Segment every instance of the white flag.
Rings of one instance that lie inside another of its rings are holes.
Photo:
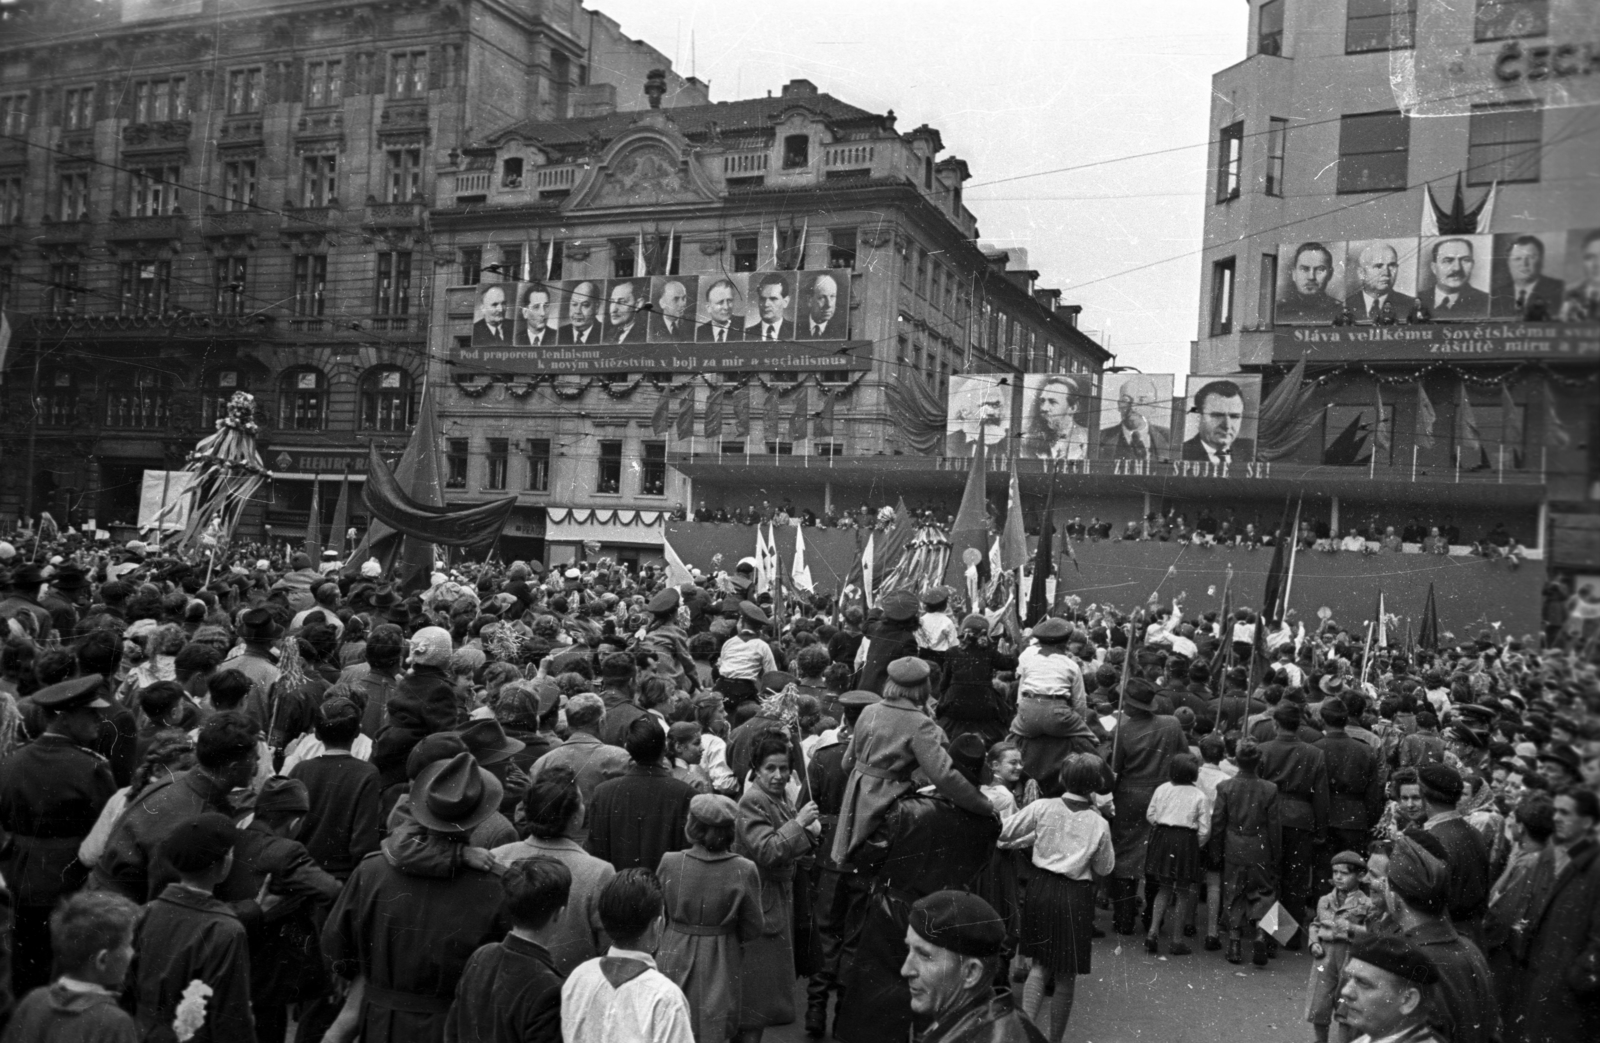
[[[667,582],[669,586],[678,586],[692,582],[692,575],[671,543],[669,538],[664,537],[664,555],[667,566]]]
[[[1387,630],[1386,612],[1384,594],[1380,592],[1378,603],[1378,614],[1376,640],[1376,647],[1386,650],[1389,646]]]
[[[791,584],[797,590],[809,592],[815,587],[805,558],[805,544],[803,534],[803,527],[795,527],[795,534],[796,542],[791,571]]]
[[[1299,928],[1299,924],[1277,901],[1261,918],[1258,925],[1260,929],[1273,937],[1281,944],[1287,945]]]
[[[862,584],[865,606],[869,609],[873,606],[875,581],[874,570],[874,535],[870,533],[862,554]]]
[[[770,582],[770,574],[768,570],[769,551],[764,526],[757,524],[755,557],[756,561],[756,578],[754,593],[757,596],[768,591]]]

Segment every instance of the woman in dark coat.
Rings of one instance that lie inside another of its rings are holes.
[[[962,621],[960,629],[961,645],[945,653],[942,683],[937,693],[937,721],[952,742],[965,733],[975,734],[982,740],[985,750],[1004,737],[1014,710],[993,687],[995,674],[1016,669],[1016,657],[1000,653],[988,636],[988,622],[982,615],[971,614]]]
[[[867,652],[861,670],[858,688],[882,695],[888,676],[889,664],[903,657],[916,657],[919,653],[919,647],[916,639],[918,600],[907,591],[894,591],[883,596],[879,603],[884,617],[869,631]]]
[[[1149,682],[1136,678],[1129,680],[1121,699],[1125,715],[1114,739],[1111,766],[1116,778],[1112,838],[1116,861],[1110,885],[1116,931],[1121,934],[1133,934],[1139,878],[1144,875],[1146,849],[1152,828],[1145,817],[1155,790],[1167,780],[1168,763],[1173,755],[1187,750],[1187,741],[1175,717],[1153,713],[1155,690]]]

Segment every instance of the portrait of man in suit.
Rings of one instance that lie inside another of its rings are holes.
[[[745,340],[776,342],[795,339],[792,321],[787,317],[792,294],[790,277],[783,272],[769,272],[761,277],[757,285],[756,302],[758,313],[757,321],[745,327]]]
[[[569,292],[567,306],[568,323],[559,329],[558,343],[565,345],[586,344],[598,344],[602,343],[603,327],[599,319],[601,303],[600,284],[591,280],[583,280],[573,286]]]
[[[642,299],[635,280],[623,279],[611,282],[608,291],[605,342],[617,344],[640,343],[645,342],[647,325],[639,309]]]
[[[1558,311],[1565,292],[1565,281],[1544,274],[1546,251],[1544,242],[1536,236],[1523,234],[1512,238],[1492,276],[1490,315],[1497,317],[1522,318],[1536,312],[1552,318]]]
[[[799,325],[800,338],[807,340],[844,340],[847,336],[847,302],[845,308],[840,307],[840,278],[830,273],[818,273],[809,277],[808,284],[802,296],[802,302],[805,314]]]
[[[696,328],[696,342],[719,343],[744,340],[743,327],[733,319],[740,306],[740,293],[733,279],[723,277],[712,282],[708,288],[705,301],[707,320]]]
[[[1247,398],[1259,399],[1259,384],[1252,384],[1253,396],[1247,396],[1246,390],[1238,380],[1219,378],[1190,378],[1206,381],[1192,394],[1190,412],[1195,418],[1195,434],[1183,443],[1181,459],[1219,464],[1248,462],[1254,459],[1254,440],[1240,437],[1248,421],[1252,427],[1255,421],[1254,410],[1247,407]]]
[[[1384,242],[1369,242],[1360,250],[1356,265],[1359,288],[1345,298],[1344,307],[1359,321],[1377,322],[1384,318],[1387,307],[1389,319],[1403,323],[1415,308],[1417,300],[1395,289],[1401,270],[1400,252],[1392,245]]]
[[[693,322],[688,313],[691,296],[686,280],[678,278],[657,279],[654,299],[655,305],[649,316],[648,327],[650,341],[660,343],[686,342],[693,339]]]
[[[1290,262],[1288,291],[1275,304],[1274,321],[1280,324],[1330,324],[1341,311],[1341,303],[1326,292],[1334,272],[1332,251],[1322,243],[1311,241],[1297,246]]]
[[[1082,460],[1087,458],[1090,431],[1084,421],[1092,390],[1087,381],[1068,374],[1028,374],[1024,379],[1024,415],[1021,454],[1024,458],[1052,460]]]
[[[1584,232],[1572,232],[1572,236],[1579,244],[1576,262],[1569,267],[1570,288],[1562,305],[1560,317],[1564,322],[1600,321],[1600,229]]]
[[[548,324],[552,316],[551,293],[547,287],[539,283],[528,283],[523,286],[519,311],[521,319],[515,334],[515,343],[520,346],[541,346],[555,344],[557,331]]]
[[[1098,430],[1098,459],[1169,461],[1171,452],[1169,424],[1172,377],[1137,374],[1109,374],[1104,377],[1103,393],[1106,407],[1112,407],[1114,398],[1115,422]],[[1102,410],[1102,424],[1106,420]]]
[[[472,340],[473,346],[509,346],[512,342],[512,324],[508,309],[507,292],[504,286],[495,283],[483,289],[479,294],[478,309],[479,318],[474,322]]]
[[[951,375],[949,382],[947,424],[947,452],[952,456],[971,458],[980,442],[992,453],[1005,451],[997,448],[1005,444],[1011,429],[1012,386],[1005,382],[1005,377],[992,374]]]
[[[1476,258],[1474,244],[1470,239],[1462,237],[1442,238],[1433,243],[1429,252],[1432,283],[1431,295],[1423,298],[1435,319],[1444,321],[1481,319],[1488,315],[1489,297],[1485,291],[1472,284]]]

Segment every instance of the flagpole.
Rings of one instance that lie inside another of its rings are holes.
[[[1413,447],[1413,458],[1411,472],[1411,480],[1413,483],[1416,481],[1417,471],[1418,447],[1414,442]]]

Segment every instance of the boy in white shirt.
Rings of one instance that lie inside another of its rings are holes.
[[[607,954],[578,965],[563,985],[561,996],[561,1026],[563,1043],[694,1043],[688,1006],[682,990],[656,968],[654,956],[664,926],[664,905],[659,883],[651,870],[635,868],[620,872],[604,887],[596,907],[602,927],[613,943]]]

